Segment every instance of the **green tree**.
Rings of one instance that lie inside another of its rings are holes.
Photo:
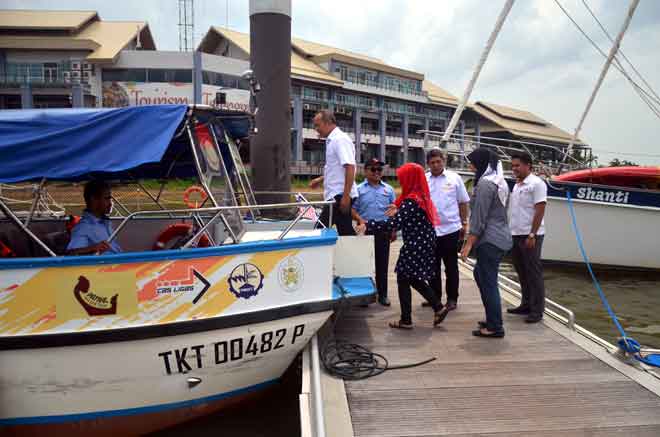
[[[615,158],[610,161],[609,166],[611,167],[632,166],[637,166],[640,165],[636,163],[631,161],[625,160],[620,160],[617,158]]]

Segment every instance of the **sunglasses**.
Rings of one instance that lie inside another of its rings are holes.
[[[369,169],[373,172],[382,172],[383,170],[383,168],[381,167],[372,167]]]

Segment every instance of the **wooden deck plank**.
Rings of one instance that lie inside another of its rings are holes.
[[[533,435],[643,436],[660,435],[660,397],[630,379],[585,351],[543,324],[528,325],[518,316],[505,315],[506,338],[502,339],[485,339],[473,337],[470,332],[483,317],[483,308],[474,282],[468,275],[462,274],[459,308],[448,316],[441,328],[432,329],[432,311],[420,306],[421,298],[414,293],[413,319],[417,327],[411,331],[391,330],[386,323],[399,317],[395,277],[390,280],[391,309],[375,304],[367,308],[352,308],[342,313],[335,329],[336,338],[360,344],[386,356],[391,364],[416,362],[435,356],[437,361],[418,367],[391,371],[373,378],[345,383],[355,436],[419,436],[457,435],[514,436]]]

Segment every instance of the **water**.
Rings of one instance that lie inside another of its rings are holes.
[[[646,347],[660,348],[660,276],[659,272],[600,270],[596,274],[601,286],[621,324],[628,334]],[[547,297],[572,310],[575,314],[577,323],[614,344],[620,335],[601,302],[587,269],[583,266],[570,267],[562,266],[544,266],[544,274]],[[510,264],[502,264],[502,273],[517,281],[517,275]]]

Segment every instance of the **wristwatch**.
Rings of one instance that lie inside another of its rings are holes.
[[[534,239],[536,236],[536,234],[534,233],[530,233],[528,236],[528,238],[530,238]]]

